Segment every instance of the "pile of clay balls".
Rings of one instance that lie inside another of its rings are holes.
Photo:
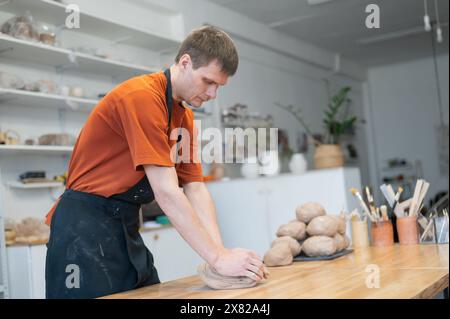
[[[264,264],[270,267],[290,265],[295,257],[302,253],[307,256],[312,257],[316,257],[331,256],[348,248],[350,242],[346,234],[346,224],[345,215],[327,215],[326,211],[323,206],[318,203],[310,202],[296,207],[296,219],[284,225],[280,226],[276,234],[278,238],[273,241],[270,248],[264,256]]]

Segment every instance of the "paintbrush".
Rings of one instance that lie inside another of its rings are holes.
[[[383,221],[388,221],[389,219],[387,210],[387,206],[384,205],[380,207],[382,218]]]
[[[373,216],[371,214],[367,206],[358,190],[354,188],[353,187],[350,191],[358,200],[361,207],[369,219],[373,222],[375,222],[375,220]]]
[[[373,196],[372,195],[368,186],[365,187],[365,188],[367,200],[369,204],[370,210],[372,214],[378,217],[376,206],[374,202]]]

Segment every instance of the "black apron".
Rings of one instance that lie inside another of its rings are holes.
[[[154,284],[160,283],[157,271],[154,265],[153,255],[146,247],[139,233],[139,212],[141,204],[149,203],[154,200],[154,195],[147,177],[145,177],[126,192],[112,196],[108,198],[96,195],[67,189],[61,197],[52,217],[50,238],[47,245],[46,270],[46,298],[95,298]],[[166,100],[169,116],[169,128],[171,123],[173,103],[171,84],[170,69],[164,72],[167,79]]]

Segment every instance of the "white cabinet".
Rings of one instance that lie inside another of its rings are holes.
[[[237,247],[250,248],[261,254],[265,251],[270,242],[270,218],[268,214],[268,190],[265,184],[256,180],[240,180],[207,184],[216,205],[218,221],[223,241],[227,248],[233,248]]]
[[[158,271],[159,277],[162,282],[173,280],[184,277],[194,275],[197,273],[197,267],[202,261],[201,257],[195,252],[179,234],[174,227],[165,228],[141,233],[143,239],[146,245],[152,253],[154,257],[154,264]]]
[[[302,203],[313,201],[321,203],[329,214],[337,215],[343,210],[350,211],[357,207],[357,203],[351,196],[349,192],[350,187],[361,188],[360,174],[358,168],[341,168],[336,169],[311,171],[303,175],[286,174],[274,177],[251,179],[241,179],[222,182],[209,183],[208,187],[215,202],[218,216],[219,224],[224,242],[227,247],[241,247],[254,250],[262,256],[269,248],[279,226],[295,219],[295,208]]]
[[[0,299],[7,298],[9,297],[8,281],[7,262],[6,252],[5,241],[4,227],[3,218],[0,211]],[[1,197],[0,199],[0,204],[1,202]]]
[[[47,249],[45,245],[37,245],[35,246],[15,246],[7,247],[8,271],[10,298],[15,299],[41,299],[45,298],[45,262]]]

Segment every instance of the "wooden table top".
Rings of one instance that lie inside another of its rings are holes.
[[[270,278],[252,288],[235,290],[214,290],[205,286],[197,275],[139,289],[104,297],[108,299],[155,299],[159,298],[182,299],[257,299],[342,298],[346,299],[381,298],[398,298],[402,299],[419,298],[431,298],[448,287],[449,273],[449,245],[430,245],[402,246],[397,245],[387,248],[377,248],[373,247],[355,250],[352,254],[331,261],[309,262],[294,262],[291,266],[279,267],[269,267]]]

